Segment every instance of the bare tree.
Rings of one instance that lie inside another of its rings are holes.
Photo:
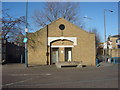
[[[20,33],[16,36],[15,41],[16,43],[20,45],[18,46],[24,46],[23,40],[25,37],[26,36],[21,33]]]
[[[96,28],[93,28],[93,29],[88,32],[90,32],[95,34],[96,44],[96,49],[98,47],[101,40],[100,41],[100,36]]]
[[[95,34],[96,47],[96,54],[97,58],[99,58],[100,59],[99,55],[100,55],[99,49],[99,45],[101,41],[100,36],[100,35],[97,30],[98,29],[94,28],[93,29],[88,32],[90,32]]]
[[[62,17],[71,22],[75,24],[78,24],[79,26],[81,25],[77,23],[79,22],[79,18],[78,20],[79,16],[78,10],[79,8],[79,4],[74,2],[70,3],[72,2],[63,2],[65,3],[61,2],[46,2],[45,5],[46,6],[42,8],[44,9],[34,11],[33,15],[33,19],[37,24],[38,26],[42,26],[42,27],[48,24],[57,19]]]
[[[24,29],[23,29],[25,25],[25,17],[23,16],[16,18],[15,18],[11,16],[6,12],[9,10],[4,10],[2,14],[3,14],[2,17],[1,19],[0,17],[0,22],[2,22],[2,26],[1,24],[2,30],[2,38],[5,39],[9,40],[10,41],[15,41],[16,39],[19,35],[20,33],[21,35],[24,31]]]

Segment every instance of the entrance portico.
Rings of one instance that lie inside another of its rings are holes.
[[[48,44],[50,47],[50,64],[55,64],[57,62],[71,62],[72,60],[72,47],[73,49],[76,44],[77,46],[77,38],[75,37],[48,37]]]

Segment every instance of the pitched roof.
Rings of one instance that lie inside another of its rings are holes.
[[[111,36],[109,37],[120,37],[120,34]]]
[[[63,20],[68,21],[66,22],[70,23],[77,28],[80,29],[85,32],[91,34],[95,34],[82,29],[78,26],[65,19],[62,17],[54,21],[49,24],[48,25],[50,25],[62,19]],[[47,25],[46,26],[45,26],[38,30],[32,33],[35,33],[39,31],[40,30],[44,29]]]
[[[50,25],[62,19],[63,20],[68,21],[66,22],[70,23],[75,27],[82,30],[83,31],[90,34],[95,34],[90,32],[89,32],[85,30],[84,30],[78,26],[69,21],[62,17],[54,21],[47,25]],[[45,25],[45,27],[46,27],[46,26]]]

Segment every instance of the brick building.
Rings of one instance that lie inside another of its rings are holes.
[[[85,65],[87,65],[94,66],[95,64],[96,57],[95,40],[95,34],[91,33],[89,33],[76,26],[68,21],[62,18],[61,18],[57,20],[48,25],[41,29],[33,33],[28,33],[28,65],[44,65],[49,64],[47,65],[56,64],[56,62],[72,62],[76,61],[81,63]]]
[[[108,54],[112,57],[120,57],[120,35],[115,35],[113,36],[109,36],[108,39]]]
[[[2,39],[2,59],[1,63],[4,63],[2,64],[7,63],[20,63],[22,59],[23,64],[24,62],[24,49],[25,51],[24,46],[20,46],[15,42],[9,42],[5,39],[6,40]]]

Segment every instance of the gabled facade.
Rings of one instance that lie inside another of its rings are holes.
[[[95,64],[96,55],[95,42],[95,34],[91,33],[89,33],[83,30],[66,20],[62,18],[61,18],[57,20],[48,25],[43,28],[39,30],[34,33],[29,33],[28,36],[28,65],[44,65],[48,64],[49,65],[54,64],[57,62],[72,62],[77,61],[85,65],[90,65],[94,66]]]

